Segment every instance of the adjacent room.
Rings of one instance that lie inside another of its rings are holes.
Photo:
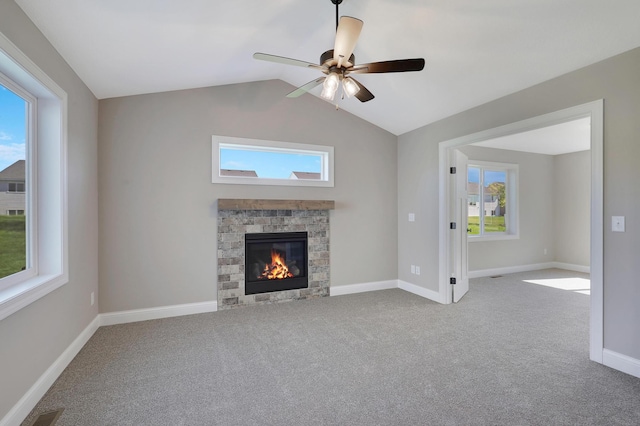
[[[0,0],[0,426],[68,425],[427,424],[441,425],[584,424],[633,425],[640,419],[640,310],[637,189],[640,127],[640,2],[623,0],[613,5],[596,0],[451,2],[362,0],[203,2]]]

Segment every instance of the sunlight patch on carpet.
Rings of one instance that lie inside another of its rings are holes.
[[[551,279],[529,280],[522,280],[525,282],[554,288],[587,295],[590,295],[590,280],[588,279],[576,277],[570,278],[559,278]]]

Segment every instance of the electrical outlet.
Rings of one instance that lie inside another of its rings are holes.
[[[612,216],[612,231],[615,232],[625,232],[625,217],[623,216]]]
[[[95,293],[93,292],[91,292],[90,303],[91,301],[91,305],[92,307],[95,303]]]
[[[417,266],[415,268],[415,273],[416,275],[420,275],[420,268],[421,267]]]
[[[543,253],[545,255],[547,255],[547,248],[544,248]]]
[[[415,265],[411,265],[410,270],[412,274],[415,274],[416,273],[416,269]]]

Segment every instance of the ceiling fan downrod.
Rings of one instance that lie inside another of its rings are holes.
[[[336,30],[337,30],[339,23],[339,6],[342,2],[344,0],[331,0],[332,3],[336,5]]]

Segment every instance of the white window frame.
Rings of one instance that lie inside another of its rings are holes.
[[[493,162],[469,160],[468,167],[480,168],[481,177],[479,186],[483,186],[483,175],[485,170],[506,172],[506,177],[505,188],[507,200],[505,220],[506,232],[492,232],[487,234],[483,232],[484,200],[483,192],[484,188],[481,189],[482,194],[479,198],[480,226],[480,235],[468,235],[468,241],[471,242],[501,240],[519,239],[519,196],[518,185],[519,167],[517,164]]]
[[[214,135],[212,139],[212,182],[222,184],[267,185],[320,187],[334,187],[334,148],[330,146],[313,145],[297,143],[240,138]],[[221,165],[220,152],[222,148],[244,149],[252,151],[257,151],[313,155],[318,155],[321,159],[321,178],[317,180],[291,179],[277,179],[254,177],[224,176],[221,173]]]
[[[68,282],[68,234],[67,203],[67,94],[4,35],[0,32],[0,72],[4,75],[2,84],[21,95],[28,94],[32,99],[34,109],[28,138],[32,141],[27,150],[26,169],[28,231],[28,257],[31,267],[24,271],[0,279],[0,321]]]

